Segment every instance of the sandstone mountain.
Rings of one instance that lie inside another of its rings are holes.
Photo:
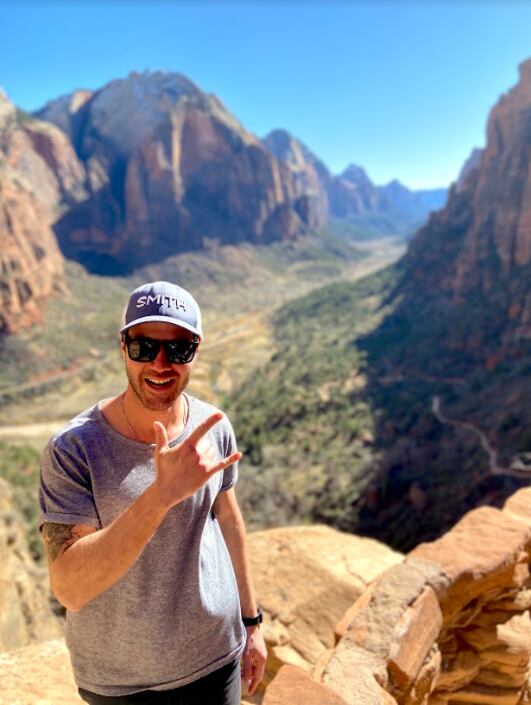
[[[84,197],[84,170],[65,135],[52,125],[31,118],[18,110],[0,92],[0,231],[2,246],[0,257],[0,333],[16,331],[39,319],[43,300],[53,293],[64,289],[62,274],[63,261],[51,226],[61,212]]]
[[[67,257],[78,259],[93,271],[111,273],[128,270],[182,251],[200,249],[213,239],[224,245],[245,241],[263,243],[294,238],[323,222],[322,212],[292,171],[273,157],[270,152],[233,117],[215,96],[205,94],[184,76],[173,73],[133,73],[126,79],[113,81],[94,93],[78,92],[50,103],[37,113],[40,118],[48,120],[65,130],[86,168],[89,199],[71,209],[55,225],[62,250]]]
[[[463,187],[468,178],[469,173],[480,167],[483,150],[478,148],[473,148],[473,149],[464,163],[459,174],[456,184],[456,187],[458,191]]]
[[[372,182],[363,168],[352,163],[340,175],[333,175],[322,161],[311,152],[306,145],[286,131],[277,129],[267,135],[262,141],[278,159],[286,164],[299,175],[299,179],[314,193],[319,193],[318,198],[323,205],[327,216],[338,219],[354,219],[374,225],[374,218],[379,219],[378,226],[382,233],[393,234],[408,232],[425,221],[429,213],[442,207],[446,198],[447,189],[437,189],[421,191],[411,191],[396,180],[384,186],[377,186]]]
[[[379,187],[381,192],[387,200],[389,205],[389,209],[399,214],[415,229],[425,222],[429,214],[442,208],[445,204],[447,196],[447,189],[424,189],[412,191],[406,187],[396,179],[383,186]]]
[[[366,212],[378,212],[386,209],[388,204],[385,198],[378,189],[371,181],[362,167],[351,163],[343,173],[334,179],[329,189],[332,214],[337,217],[346,217],[353,214],[362,214]]]
[[[271,132],[263,139],[263,143],[272,154],[282,163],[289,167],[300,188],[312,196],[324,222],[328,217],[330,209],[327,188],[332,176],[324,163],[300,141],[284,130],[277,129]]]
[[[265,243],[289,241],[319,229],[331,219],[355,220],[356,234],[396,234],[412,229],[411,211],[421,219],[437,203],[413,207],[405,201],[419,198],[402,188],[398,200],[394,188],[375,187],[362,169],[352,165],[341,176],[333,176],[318,158],[285,131],[276,130],[262,142],[248,132],[215,96],[205,94],[187,78],[176,73],[147,72],[111,82],[96,92],[80,90],[52,101],[32,117],[15,108],[4,96],[0,96],[0,187],[2,191],[0,231],[4,245],[0,278],[3,309],[0,319],[0,332],[15,332],[40,319],[43,301],[55,290],[63,290],[61,255],[80,261],[92,272],[100,274],[126,273],[184,251],[207,249],[214,244]]]

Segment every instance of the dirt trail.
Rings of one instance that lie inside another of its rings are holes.
[[[531,468],[526,469],[524,468],[520,469],[513,467],[504,467],[499,464],[497,451],[491,444],[485,432],[471,422],[467,421],[452,419],[445,416],[441,410],[441,400],[439,396],[433,396],[431,408],[433,413],[439,421],[443,424],[465,429],[477,435],[482,447],[488,455],[489,464],[489,468],[492,475],[504,475],[522,479],[531,477]]]
[[[51,435],[63,425],[67,421],[65,419],[64,419],[40,423],[36,423],[24,425],[16,425],[0,426],[0,438],[23,438],[41,436]]]

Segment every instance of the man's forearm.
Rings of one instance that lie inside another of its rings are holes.
[[[164,518],[167,510],[159,500],[153,484],[124,512],[105,528],[80,538],[50,563],[50,578],[52,589],[58,600],[69,610],[77,611],[114,584],[134,563]]]
[[[220,524],[223,536],[229,552],[237,582],[242,614],[246,616],[254,616],[257,611],[257,605],[252,584],[251,572],[247,552],[247,545],[245,525],[242,517],[240,511],[235,511],[233,515],[226,518]]]

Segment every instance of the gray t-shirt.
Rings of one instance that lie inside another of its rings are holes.
[[[78,686],[101,695],[120,696],[147,689],[164,690],[179,687],[206,675],[240,656],[245,643],[237,586],[231,560],[212,507],[218,493],[233,486],[237,478],[237,467],[233,465],[215,475],[191,497],[171,509],[134,564],[116,583],[77,612],[67,611],[66,640]],[[154,446],[126,438],[112,428],[96,405],[74,418],[52,438],[43,453],[40,494],[41,515],[39,523],[87,524],[99,528],[107,526],[147,489],[156,477],[152,457]],[[226,417],[209,431],[208,438],[222,460],[237,449],[230,421]],[[189,407],[188,419],[182,434],[171,443],[183,441],[201,421],[216,411],[214,407],[188,395]]]

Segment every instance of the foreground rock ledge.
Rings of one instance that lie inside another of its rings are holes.
[[[529,567],[531,546],[531,489],[520,490],[510,498],[502,510],[484,506],[469,513],[449,532],[436,541],[420,545],[404,558],[379,545],[323,527],[299,527],[261,532],[249,536],[260,600],[266,612],[264,631],[269,647],[267,690],[243,702],[252,705],[421,705],[531,705],[531,694],[528,683],[531,654],[531,583]],[[78,700],[72,679],[68,655],[61,640],[0,654],[0,705],[75,705]],[[365,562],[371,554],[378,557],[371,565]],[[371,584],[363,583],[370,574]]]
[[[249,549],[258,598],[264,612],[263,630],[269,653],[266,675],[261,692],[251,698],[244,698],[242,704],[256,705],[262,701],[263,689],[284,664],[298,665],[303,674],[297,681],[312,685],[311,674],[327,661],[335,642],[334,627],[345,611],[366,589],[368,584],[383,571],[403,560],[403,556],[377,541],[346,534],[324,526],[289,527],[251,533],[249,537]],[[54,640],[0,654],[0,705],[61,705],[81,703],[72,676],[69,657],[63,640]],[[6,585],[13,580],[13,575],[7,574]],[[11,646],[24,646],[27,640]],[[46,637],[41,628],[41,639]],[[0,600],[0,625],[2,609]]]

